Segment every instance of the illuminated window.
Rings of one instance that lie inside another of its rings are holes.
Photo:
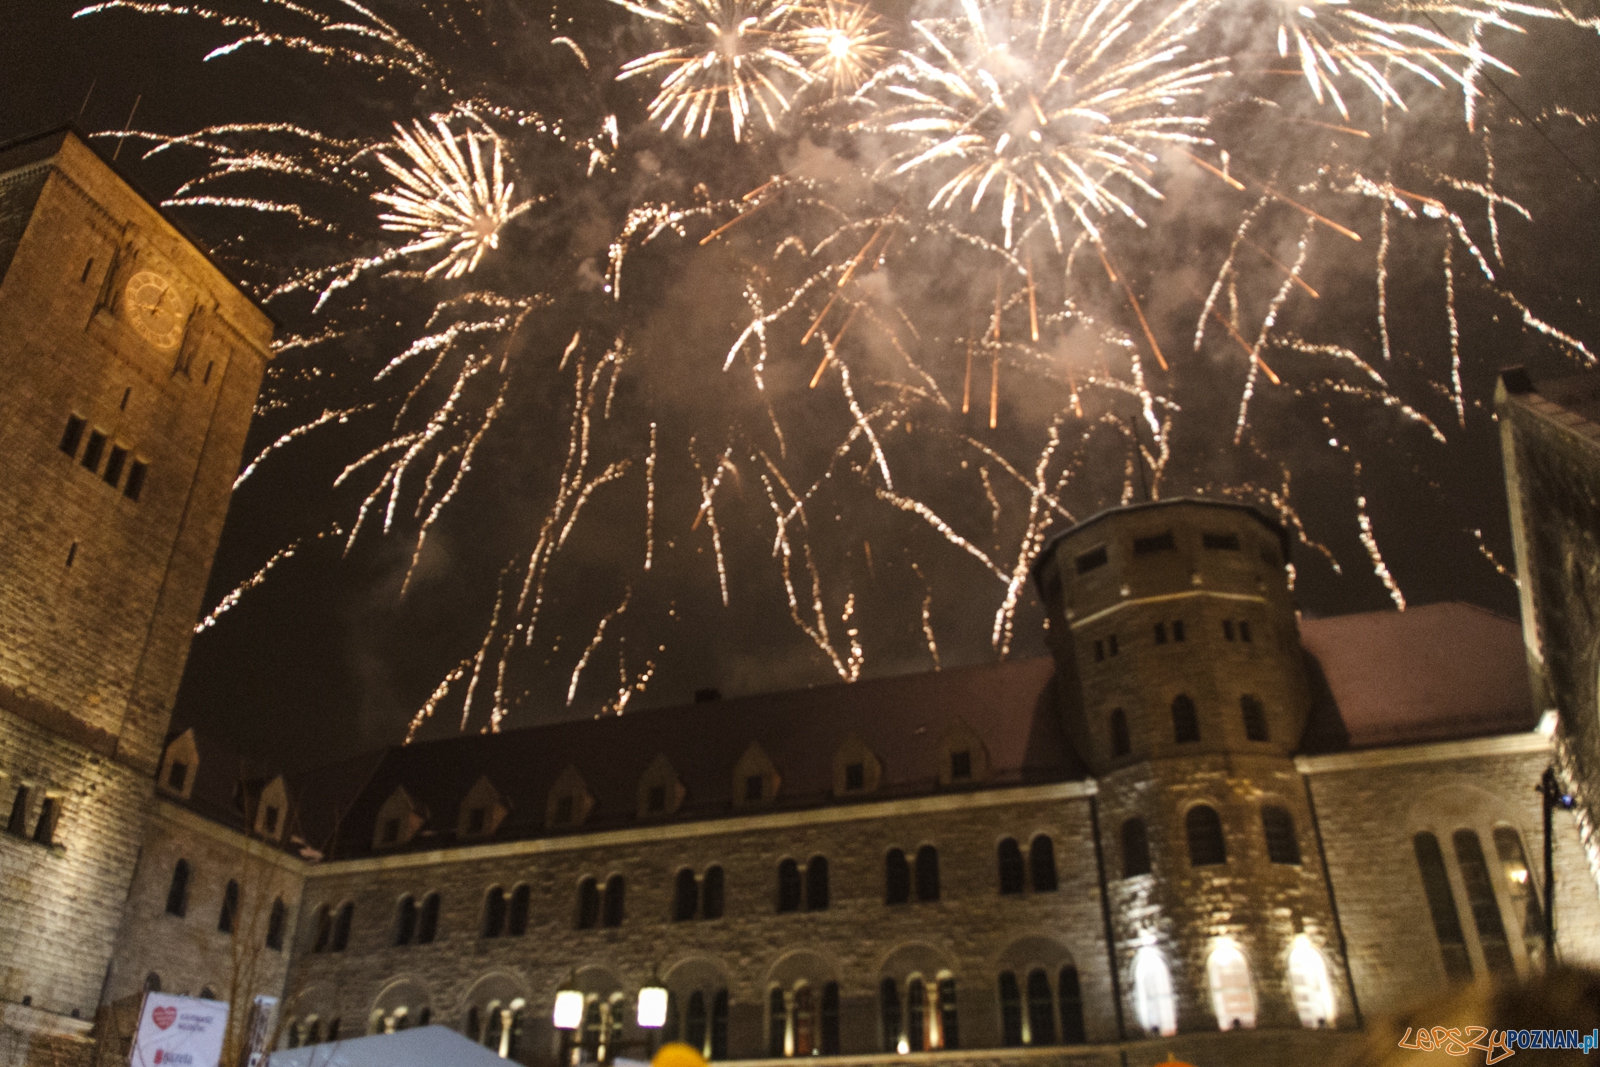
[[[1151,946],[1145,946],[1136,955],[1134,967],[1134,997],[1137,1016],[1143,1030],[1153,1035],[1171,1036],[1176,1033],[1176,1006],[1169,969],[1159,951]]]
[[[1230,941],[1224,941],[1213,950],[1207,961],[1207,975],[1213,1009],[1220,1029],[1253,1029],[1256,1022],[1256,1002],[1250,978],[1248,963],[1238,946]]]
[[[1336,1017],[1336,1004],[1325,961],[1322,955],[1304,934],[1296,936],[1289,957],[1289,968],[1293,1001],[1302,1026],[1308,1028],[1331,1027]]]

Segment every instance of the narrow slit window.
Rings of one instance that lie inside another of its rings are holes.
[[[713,866],[707,869],[701,883],[701,913],[704,919],[720,919],[724,912],[724,872],[720,866]]]
[[[130,465],[129,473],[123,488],[124,496],[133,502],[138,502],[146,479],[148,469],[147,464],[135,458]]]
[[[1118,639],[1116,635],[1112,634],[1107,636],[1108,655],[1115,657],[1118,653]]]
[[[79,543],[75,541],[70,544],[65,565],[69,568],[73,566]]]
[[[1436,835],[1422,831],[1414,836],[1413,843],[1427,903],[1441,950],[1446,976],[1453,981],[1470,981],[1474,975],[1454,897],[1449,883],[1442,853]]]
[[[75,415],[69,415],[59,446],[60,450],[69,456],[75,456],[82,440],[86,424],[84,419]]]
[[[131,397],[131,386],[125,388],[119,406],[119,410],[126,410],[129,400]]]
[[[94,260],[91,256],[85,263],[80,279],[80,284],[86,283],[90,273],[94,264]]]
[[[1153,636],[1156,644],[1163,644],[1167,643],[1167,630],[1164,622],[1156,622],[1153,628]]]
[[[997,848],[998,858],[999,890],[1002,895],[1017,895],[1024,892],[1025,883],[1024,863],[1020,847],[1014,838],[1006,838],[1001,841]]]
[[[1491,975],[1510,976],[1514,974],[1514,966],[1502,917],[1478,834],[1471,829],[1460,829],[1453,834],[1453,844],[1484,958]]]
[[[1104,660],[1105,656],[1104,644],[1103,640],[1096,640],[1094,643],[1094,658],[1095,662],[1100,662]]]
[[[114,488],[118,485],[128,456],[127,450],[119,445],[113,445],[102,477],[106,483]]]
[[[1241,712],[1246,740],[1264,743],[1269,740],[1269,735],[1266,711],[1262,702],[1255,696],[1247,694],[1240,697]]]
[[[1238,625],[1239,637],[1242,642],[1249,643],[1252,641],[1250,622],[1244,620],[1239,620]]]
[[[1175,543],[1172,531],[1167,531],[1160,534],[1133,539],[1133,550],[1136,555],[1142,555],[1165,551],[1175,550]]]
[[[82,466],[86,469],[93,471],[98,470],[107,442],[107,436],[98,430],[90,430],[88,442],[81,460]]]
[[[1090,572],[1106,564],[1108,560],[1107,550],[1105,546],[1101,546],[1077,556],[1075,563],[1077,572],[1083,574]]]
[[[1173,642],[1183,642],[1186,638],[1184,622],[1181,620],[1174,620],[1171,625]]]
[[[1119,758],[1128,755],[1131,751],[1131,739],[1125,709],[1117,708],[1112,711],[1110,719],[1111,753],[1113,758]]]
[[[1202,538],[1203,547],[1210,550],[1233,551],[1241,551],[1241,544],[1238,535],[1231,533],[1203,533]]]
[[[208,384],[214,368],[214,361],[208,361],[205,371],[203,375],[203,380],[202,384]]]
[[[1499,826],[1493,832],[1493,840],[1510,895],[1514,920],[1520,920],[1521,932],[1530,963],[1537,967],[1544,958],[1544,924],[1543,913],[1520,837],[1516,830],[1508,826]]]
[[[19,786],[14,795],[12,807],[9,816],[7,826],[8,832],[19,836],[23,834],[30,796],[30,792],[27,786]]]
[[[1222,630],[1225,640],[1231,642],[1235,640],[1235,628],[1232,620],[1222,620]]]
[[[33,837],[34,841],[47,846],[54,844],[55,829],[59,814],[57,798],[46,796],[42,802]]]

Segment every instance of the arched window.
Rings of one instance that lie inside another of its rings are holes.
[[[440,895],[436,892],[430,892],[424,899],[420,909],[417,936],[417,944],[430,944],[436,939],[440,909]]]
[[[621,925],[624,917],[624,905],[625,883],[623,876],[619,874],[613,874],[607,880],[604,893],[602,924],[606,927],[616,927]]]
[[[903,851],[895,847],[887,853],[885,859],[885,900],[888,905],[904,904],[910,900],[911,880],[909,865]]]
[[[1061,1019],[1061,1039],[1064,1044],[1082,1044],[1086,1042],[1082,995],[1079,977],[1076,967],[1070,964],[1060,970],[1058,978],[1058,996]]]
[[[488,1006],[487,1017],[484,1027],[481,1044],[497,1053],[504,1034],[504,1021],[501,1008],[498,1002],[493,1002]]]
[[[821,1055],[837,1055],[840,1051],[840,999],[838,982],[830,981],[824,984],[821,997],[819,1037]]]
[[[578,930],[594,929],[598,924],[601,907],[600,895],[596,878],[586,877],[580,881],[578,889],[578,905],[575,925]]]
[[[1247,694],[1240,697],[1241,711],[1246,739],[1250,741],[1265,742],[1269,740],[1268,724],[1264,706],[1258,698]]]
[[[811,858],[808,862],[805,874],[805,907],[807,911],[819,911],[828,909],[830,893],[828,860],[820,855]]]
[[[484,1044],[486,1033],[482,1019],[482,1014],[476,1004],[469,1008],[466,1021],[465,1035],[476,1043]]]
[[[1256,1001],[1250,977],[1248,964],[1241,950],[1232,941],[1223,941],[1211,952],[1207,962],[1207,976],[1213,1009],[1219,1029],[1254,1029],[1256,1021]]]
[[[923,980],[914,977],[908,981],[906,998],[907,1002],[905,1033],[909,1051],[918,1052],[926,1050],[929,1046],[927,1028],[927,993]]]
[[[960,1048],[958,1011],[955,978],[946,974],[938,979],[937,987],[940,1033],[940,1047],[948,1050]]]
[[[303,1044],[308,1045],[320,1044],[322,1040],[321,1020],[313,1017],[307,1023]],[[213,995],[208,997],[209,987],[202,991],[202,999],[213,999]]]
[[[779,1058],[785,1056],[788,1045],[788,1019],[784,991],[779,987],[773,987],[769,994],[768,1058]]]
[[[338,952],[344,951],[348,945],[353,919],[354,902],[345,902],[340,908],[334,923],[330,946],[331,951]]]
[[[341,1017],[335,1017],[329,1024],[327,1032],[327,1039],[330,1043],[338,1041],[340,1036],[341,1022]]]
[[[902,1039],[902,1023],[901,1006],[897,986],[894,978],[883,978],[880,984],[880,1021],[884,1051],[889,1052],[901,1051],[900,1046]]]
[[[704,1048],[708,1027],[708,1018],[704,992],[697,990],[690,994],[685,1016],[684,1031],[685,1043],[698,1051]]]
[[[1472,964],[1468,955],[1456,905],[1437,838],[1429,831],[1414,835],[1413,843],[1431,916],[1440,946],[1447,977],[1454,981],[1470,981],[1473,976]]]
[[[727,989],[721,989],[714,996],[712,1009],[709,1058],[715,1060],[727,1058],[728,1036],[729,996]]]
[[[1536,968],[1542,963],[1544,952],[1544,918],[1520,836],[1513,827],[1501,826],[1493,830],[1493,839],[1510,897],[1513,922],[1520,927],[1530,965]]]
[[[691,921],[695,916],[699,902],[699,885],[694,873],[690,868],[683,868],[678,871],[675,879],[673,912],[672,917],[675,922]]]
[[[1002,1043],[1008,1047],[1018,1047],[1023,1045],[1023,1012],[1019,988],[1014,973],[1007,971],[999,976],[999,988],[1002,1028]]]
[[[780,862],[777,872],[777,897],[776,910],[780,913],[794,912],[799,910],[802,902],[802,885],[798,864],[792,859],[787,858]]]
[[[1171,710],[1175,742],[1180,743],[1196,742],[1200,740],[1200,734],[1197,711],[1194,701],[1186,694],[1180,694],[1172,700]]]
[[[1113,758],[1118,758],[1128,755],[1131,751],[1131,740],[1126,712],[1121,708],[1116,708],[1111,712],[1110,721],[1111,747],[1111,754]]]
[[[219,932],[233,934],[240,901],[240,888],[237,880],[230,880],[225,887],[223,902],[219,914],[217,928]]]
[[[802,986],[793,992],[792,1052],[793,1056],[810,1056],[817,1052],[817,1005],[815,992],[808,986]]]
[[[1308,1028],[1331,1027],[1336,1017],[1336,1004],[1324,957],[1310,942],[1305,934],[1296,936],[1289,957],[1289,968],[1292,994],[1296,1010],[1302,1026]]]
[[[175,864],[166,901],[166,913],[180,917],[186,915],[188,896],[188,887],[191,871],[189,863],[184,859],[179,859]]]
[[[318,908],[315,917],[315,937],[313,945],[313,953],[319,953],[326,951],[331,937],[332,923],[329,906],[325,904]]]
[[[1121,842],[1123,877],[1128,878],[1151,873],[1151,858],[1145,822],[1142,818],[1134,817],[1124,821],[1120,831]]]
[[[1294,820],[1290,812],[1281,806],[1269,806],[1262,807],[1262,820],[1269,861],[1276,864],[1300,865],[1302,861]]]
[[[415,940],[417,919],[418,915],[415,900],[411,895],[406,895],[400,901],[397,909],[396,926],[394,943],[398,946],[410,945]]]
[[[915,878],[917,899],[924,902],[937,901],[940,897],[940,885],[938,855],[937,849],[930,845],[923,845],[917,852],[915,864]]]
[[[1053,844],[1053,839],[1045,834],[1039,834],[1031,841],[1029,865],[1033,892],[1052,892],[1058,888],[1058,881]]]
[[[275,899],[270,909],[268,926],[265,941],[266,948],[273,951],[282,951],[283,941],[287,918],[287,909],[281,897]]]
[[[1136,955],[1134,967],[1134,997],[1137,1016],[1143,1030],[1152,1035],[1171,1036],[1176,1033],[1176,1007],[1169,969],[1159,951],[1152,946],[1145,946]]]
[[[724,878],[723,869],[719,866],[712,866],[706,870],[701,886],[701,913],[704,919],[717,919],[722,917],[724,912]]]
[[[526,931],[529,913],[531,891],[529,885],[521,884],[516,887],[511,896],[507,925],[507,933],[511,936],[523,936]]]
[[[1056,1041],[1055,1019],[1056,1006],[1045,969],[1039,968],[1029,972],[1027,983],[1027,1003],[1029,1043],[1033,1045],[1054,1045]]]
[[[999,886],[1001,895],[1013,895],[1023,893],[1025,884],[1024,861],[1018,844],[1012,837],[1001,840],[998,849]]]
[[[485,898],[482,932],[483,938],[497,938],[504,932],[507,902],[504,890],[499,886],[494,886],[487,891]]]
[[[1514,974],[1514,967],[1503,919],[1490,877],[1478,834],[1472,829],[1459,829],[1452,836],[1458,864],[1486,965],[1492,976],[1510,976]]]
[[[1226,864],[1226,850],[1220,817],[1213,807],[1201,804],[1190,809],[1185,818],[1185,826],[1190,863],[1192,867]]]

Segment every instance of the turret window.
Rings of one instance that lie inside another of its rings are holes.
[[[1247,694],[1240,697],[1241,711],[1246,739],[1250,741],[1265,742],[1269,740],[1269,733],[1265,707],[1257,697]]]
[[[1110,718],[1111,754],[1113,758],[1118,758],[1128,755],[1131,750],[1131,742],[1126,712],[1121,708],[1117,708],[1112,711]]]
[[[1130,878],[1151,873],[1151,858],[1146,827],[1143,819],[1135,817],[1123,821],[1120,833],[1122,852],[1123,878]]]
[[[1262,810],[1262,820],[1269,861],[1275,864],[1298,865],[1302,862],[1300,849],[1293,817],[1285,808],[1277,806],[1264,806]]]
[[[1077,574],[1085,574],[1105,565],[1108,560],[1107,549],[1103,545],[1077,556],[1075,563]]]
[[[1201,804],[1190,809],[1185,818],[1185,827],[1190,863],[1192,867],[1221,865],[1227,862],[1225,841],[1220,817],[1214,808]]]
[[[1172,700],[1171,710],[1175,743],[1199,742],[1200,733],[1197,710],[1193,700],[1186,694],[1180,694]]]
[[[1141,555],[1174,550],[1176,546],[1173,534],[1170,530],[1159,534],[1133,539],[1133,550],[1136,555]]]

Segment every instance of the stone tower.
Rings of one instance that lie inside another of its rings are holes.
[[[0,147],[0,546],[0,816],[8,833],[0,833],[0,986],[2,1062],[19,1062],[18,1047],[81,1039],[90,1024],[106,974],[170,715],[269,349],[272,323],[202,252],[69,130]]]
[[[1249,506],[1181,498],[1106,511],[1063,533],[1042,554],[1035,574],[1048,611],[1050,642],[1061,680],[1065,730],[1098,781],[1098,831],[1107,874],[1110,917],[1126,1030],[1189,1032],[1243,1026],[1355,1025],[1328,887],[1317,848],[1308,792],[1291,759],[1306,725],[1310,697],[1287,578],[1284,529]]]

